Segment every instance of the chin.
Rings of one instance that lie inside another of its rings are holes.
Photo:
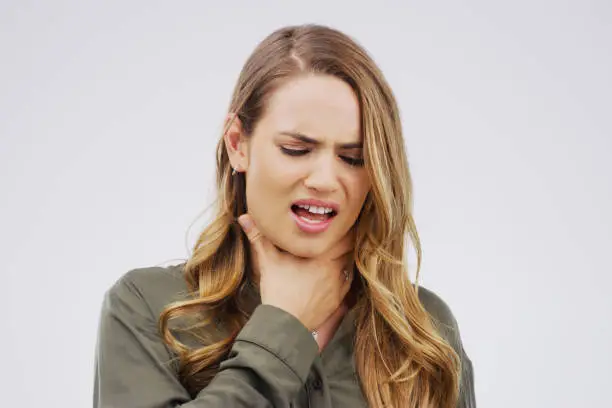
[[[319,256],[325,253],[328,248],[324,245],[313,245],[313,243],[306,243],[302,245],[298,242],[294,241],[290,244],[284,244],[278,245],[279,248],[296,256],[304,258],[314,258]]]

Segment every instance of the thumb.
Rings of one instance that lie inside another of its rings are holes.
[[[249,240],[257,252],[261,252],[263,249],[263,242],[264,238],[256,226],[250,214],[246,213],[238,217],[238,221]]]

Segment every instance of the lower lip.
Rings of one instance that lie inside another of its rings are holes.
[[[309,233],[319,233],[323,232],[328,229],[332,222],[335,217],[331,217],[324,221],[316,222],[318,223],[313,223],[306,221],[292,211],[290,211],[290,214],[296,223],[298,227],[301,231]]]

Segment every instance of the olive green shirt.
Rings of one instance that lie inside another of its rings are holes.
[[[270,305],[256,304],[250,318],[238,335],[226,360],[222,362],[214,379],[193,398],[179,381],[175,355],[162,341],[157,324],[160,313],[171,302],[185,298],[187,288],[181,265],[133,269],[122,276],[105,294],[101,312],[96,350],[93,404],[94,408],[148,408],[177,407],[188,408],[293,407],[298,408],[367,407],[357,376],[353,356],[354,315],[351,311],[345,316],[333,338],[321,353],[309,330],[291,314]],[[440,325],[440,333],[452,346],[462,359],[459,408],[475,408],[472,364],[462,346],[457,324],[448,306],[432,292],[420,287],[419,292],[420,299],[426,309]]]

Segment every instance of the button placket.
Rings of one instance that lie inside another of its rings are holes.
[[[322,381],[317,375],[312,382],[312,386],[313,390],[317,391],[321,391],[323,387]]]

